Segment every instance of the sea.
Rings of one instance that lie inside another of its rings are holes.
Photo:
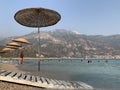
[[[54,59],[46,60],[48,59],[41,60],[37,60],[31,59],[30,60],[26,59],[24,65],[19,65],[18,68],[26,70],[28,73],[35,72],[42,72],[50,75],[47,76],[50,78],[65,80],[68,81],[81,81],[90,85],[93,86],[94,90],[120,90],[120,60],[118,59],[87,59],[83,60],[78,58],[74,58],[72,59]],[[38,62],[40,61],[40,71],[38,71]]]

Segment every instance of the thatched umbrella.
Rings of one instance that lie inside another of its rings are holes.
[[[19,45],[19,44],[15,42],[12,42],[6,45],[9,46],[21,47],[21,45]]]
[[[6,48],[17,49],[20,47],[12,46],[8,46],[10,45],[6,46]]]
[[[30,42],[24,38],[17,38],[15,39],[14,39],[11,41],[21,43],[21,47],[23,48],[20,48],[21,50],[25,48],[22,46],[22,42],[24,44],[30,44]]]
[[[6,47],[1,50],[3,51],[7,51],[5,52],[13,50],[12,48],[8,48]]]
[[[57,23],[61,18],[60,14],[57,12],[56,11],[44,8],[26,8],[28,9],[24,9],[17,12],[14,17],[16,21],[22,25],[30,27],[36,27],[34,28],[38,27],[36,28],[51,26]]]
[[[28,9],[24,9],[17,12],[14,17],[16,21],[20,24],[25,26],[30,27],[38,28],[38,36],[40,32],[40,28],[43,27],[51,26],[55,24],[61,19],[61,15],[57,12],[56,11],[44,8],[26,8]],[[40,71],[40,61],[39,59],[38,66],[38,71]],[[38,45],[38,54],[40,57],[40,48]],[[39,46],[40,44],[40,35],[39,37]]]
[[[15,49],[13,50],[18,49],[20,48],[18,47],[22,47],[22,46],[15,42],[10,42],[12,43],[8,43],[6,47],[6,48]]]
[[[0,52],[0,54],[4,54],[10,51],[12,49],[7,48],[3,48]]]
[[[21,46],[22,46],[22,42],[23,44],[30,44],[30,42],[24,38],[17,38],[12,40],[13,42],[18,42],[18,43],[21,43]],[[20,56],[21,56],[22,53],[22,56],[23,56],[23,50],[26,48],[22,47],[20,48]],[[23,63],[23,57],[22,57],[22,59],[21,59],[21,57],[20,57],[20,61],[19,61],[21,63],[22,62]],[[22,61],[21,61],[22,60]]]
[[[6,48],[11,48],[9,49],[16,50],[22,48],[22,46],[17,46],[7,45]],[[13,55],[14,57],[14,52]]]
[[[0,53],[7,53],[16,49],[18,49],[18,47],[14,46],[7,46],[3,48],[1,52],[0,50]],[[12,60],[12,58],[9,59]],[[13,53],[13,55],[14,55],[14,54]]]
[[[28,44],[30,44],[30,42],[24,38],[16,38],[18,39],[14,39],[11,41],[16,42]]]
[[[6,53],[6,51],[0,51],[0,54]]]
[[[8,47],[8,46],[4,47],[0,52],[1,53],[6,53],[10,51],[15,49],[16,48],[11,48],[9,47],[15,47],[13,46]]]

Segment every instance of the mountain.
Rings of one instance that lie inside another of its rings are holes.
[[[85,35],[78,33],[80,32],[66,30],[64,29],[57,29],[55,30],[54,30],[46,32],[41,32],[40,34],[32,32],[32,33],[22,36],[20,37],[23,37],[30,41],[32,45],[23,45],[26,47],[24,52],[25,56],[30,57],[35,57],[36,54],[38,49],[38,45],[39,45],[41,54],[45,57],[68,57],[91,58],[120,58],[119,56],[120,54],[120,36],[119,34],[117,35],[104,36],[102,35]],[[8,43],[14,38],[18,38],[16,37],[11,37],[7,38],[0,40],[0,44],[1,46],[5,46]],[[38,42],[38,38],[40,35],[40,46]],[[16,56],[18,55],[19,51],[16,51]],[[10,56],[10,53],[9,54]]]

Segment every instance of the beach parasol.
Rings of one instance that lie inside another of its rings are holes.
[[[1,50],[3,51],[0,51],[0,53],[6,53],[12,50],[17,49],[19,48],[15,46],[6,46],[6,47]],[[14,44],[14,45],[18,45],[16,44]],[[12,44],[12,45],[13,45],[13,44]]]
[[[29,44],[31,43],[24,38],[16,38],[18,39],[14,39],[11,41],[16,42],[22,43]]]
[[[0,54],[7,53],[6,51],[0,51]]]
[[[12,42],[6,45],[9,46],[21,47],[21,45],[19,45],[19,44],[15,42]]]
[[[20,24],[25,26],[30,27],[38,28],[38,35],[40,35],[39,32],[40,34],[40,28],[43,27],[51,26],[57,23],[61,18],[60,14],[57,12],[56,11],[44,8],[26,8],[28,9],[24,9],[17,12],[14,17],[16,21]],[[40,55],[40,46],[39,48],[40,44],[40,36],[39,37],[39,41],[38,52],[39,57]],[[39,59],[38,65],[38,69],[40,72],[40,61]]]
[[[11,41],[21,43],[21,47],[23,42],[25,44],[29,44],[31,43],[24,38],[16,38],[18,39],[14,39]],[[22,47],[19,49],[21,50],[20,55],[21,57],[21,53],[23,56],[23,51],[21,51],[25,49],[26,48]],[[20,56],[20,62],[19,60],[20,64],[23,64],[23,57],[22,60]]]
[[[2,49],[3,52],[7,52],[13,50],[12,48],[8,48],[6,47]]]
[[[11,50],[3,50],[3,48],[0,52],[0,54],[3,54],[9,52]]]
[[[14,39],[11,41],[15,42],[27,44],[30,44],[30,42],[24,38],[16,38],[18,39]],[[21,48],[19,49],[23,50],[24,48],[21,44]]]
[[[28,9],[24,9],[17,12],[14,17],[16,21],[22,25],[30,27],[36,27],[34,28],[39,27],[37,28],[41,27],[45,27],[53,25],[57,23],[61,18],[60,14],[57,12],[56,11],[44,8],[26,8]]]
[[[17,49],[19,48],[15,46],[6,46],[6,48]]]
[[[10,42],[12,43],[7,44],[6,48],[13,49],[11,50],[15,49],[18,49],[19,47],[23,47],[22,46],[15,42]]]
[[[11,52],[13,50],[19,49],[19,47],[13,46],[7,46],[4,48],[9,48]],[[14,53],[13,51],[13,55],[14,57]]]

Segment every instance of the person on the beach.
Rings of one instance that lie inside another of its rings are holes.
[[[20,56],[19,64],[24,64],[23,58],[24,56],[23,55],[23,51],[22,53],[21,51]]]

